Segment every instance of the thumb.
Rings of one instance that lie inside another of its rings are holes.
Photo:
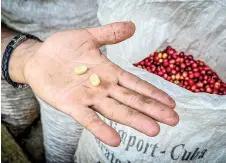
[[[134,34],[135,30],[135,24],[129,21],[124,21],[126,22],[117,22],[110,24],[98,27],[92,28],[86,28],[86,29],[96,40],[100,45],[111,44],[115,44],[125,40],[129,38]]]

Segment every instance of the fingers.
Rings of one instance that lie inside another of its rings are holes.
[[[127,39],[133,35],[135,31],[135,26],[132,22],[128,21],[129,22],[118,22],[106,25],[100,27],[90,28],[84,29],[92,36],[93,36],[100,45],[111,44],[113,44],[118,43]]]
[[[95,111],[87,107],[80,106],[75,108],[74,108],[67,111],[67,114],[73,118],[77,121],[99,139],[108,145],[113,146],[118,146],[120,143],[120,137],[118,133],[111,127],[99,118]]]
[[[172,108],[176,107],[174,106],[176,105],[174,100],[167,94],[161,90],[152,85],[145,81],[130,73],[124,70],[122,70],[121,73],[118,73],[119,84],[124,87],[128,88],[148,97],[150,97]]]
[[[160,129],[160,128],[157,122],[156,121],[141,113],[119,102],[118,101],[111,98],[106,97],[100,101],[102,102],[94,106],[95,110],[97,111],[107,118],[117,122],[124,125],[129,126],[149,136],[155,136],[159,133]]]
[[[110,97],[111,97],[117,100],[126,105],[136,109],[137,110],[158,121],[164,123],[168,125],[174,126],[178,123],[179,119],[178,115],[177,114],[174,110],[167,106],[154,99],[151,98],[137,93],[137,92],[118,86],[114,86],[110,92]]]

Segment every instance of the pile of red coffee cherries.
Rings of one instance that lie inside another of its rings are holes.
[[[179,53],[174,49],[170,45],[164,50],[159,52],[155,52],[148,57],[136,64],[135,66],[143,69],[162,77],[167,80],[193,92],[204,92],[212,94],[226,95],[226,83],[223,82],[214,71],[203,62],[199,60],[194,60],[193,55],[185,55],[183,51]]]

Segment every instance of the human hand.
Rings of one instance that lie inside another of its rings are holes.
[[[110,61],[101,53],[99,49],[102,45],[118,43],[130,37],[134,34],[135,28],[134,24],[130,22],[123,22],[119,23],[115,23],[100,27],[74,30],[69,30],[55,33],[51,36],[43,43],[39,43],[36,47],[38,47],[36,52],[26,60],[23,67],[24,83],[28,83],[31,87],[35,94],[49,104],[72,117],[91,132],[98,138],[105,143],[111,146],[116,146],[120,144],[120,136],[116,131],[101,120],[96,113],[97,112],[112,120],[131,127],[149,136],[154,136],[158,134],[160,130],[159,125],[156,121],[164,123],[173,126],[177,124],[179,120],[177,113],[173,110],[175,106],[174,100],[161,90],[133,75],[125,71]],[[101,81],[100,85],[96,87],[91,85],[89,79],[90,75],[95,73],[100,77]],[[74,72],[74,68],[80,65],[88,65],[88,70],[85,74],[77,75]]]

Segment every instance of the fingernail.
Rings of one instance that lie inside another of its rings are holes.
[[[168,100],[171,107],[174,108],[176,107],[176,103],[175,100],[174,100],[170,97],[168,97]]]
[[[166,120],[168,123],[169,124],[172,126],[176,126],[178,124],[179,120],[179,116],[177,114],[176,116],[168,118]]]

